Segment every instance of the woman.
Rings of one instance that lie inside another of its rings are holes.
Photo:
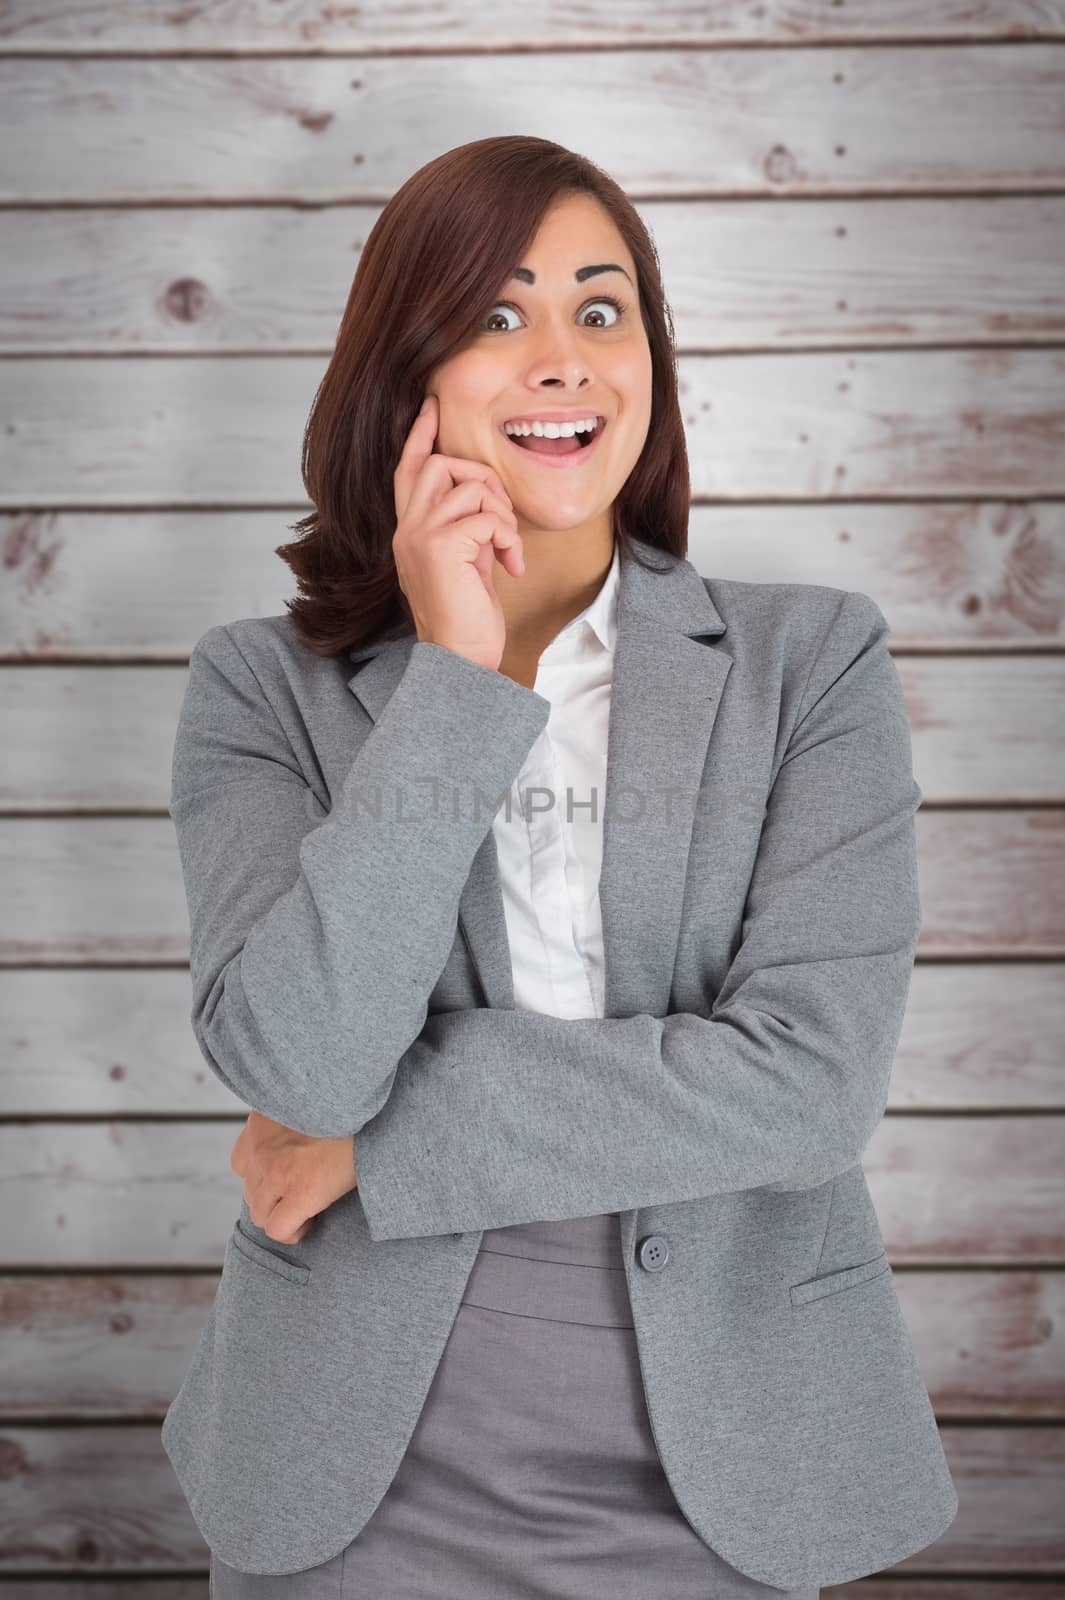
[[[253,1111],[232,1153],[245,1194],[206,1327],[162,1437],[211,1554],[213,1595],[668,1599],[780,1594],[802,1600],[924,1548],[952,1521],[958,1503],[902,1316],[859,1157],[883,1111],[919,928],[908,724],[881,612],[865,595],[821,586],[704,580],[684,558],[689,494],[671,332],[652,242],[623,193],[595,166],[547,141],[513,137],[466,145],[424,168],[390,201],[369,238],[305,441],[304,475],[315,509],[284,553],[305,590],[288,615],[213,627],[195,647],[175,748],[172,805],[190,907],[193,1028],[208,1065]],[[511,424],[554,412],[596,427],[560,438]]]

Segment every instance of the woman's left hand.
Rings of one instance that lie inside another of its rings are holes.
[[[253,1223],[278,1243],[294,1244],[304,1237],[312,1218],[357,1186],[353,1138],[317,1138],[300,1134],[252,1110],[232,1149],[231,1167],[244,1181],[244,1195]]]

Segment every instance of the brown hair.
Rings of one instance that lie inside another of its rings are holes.
[[[275,550],[296,576],[300,596],[285,603],[301,640],[317,654],[330,655],[414,629],[413,617],[397,578],[392,548],[395,527],[394,472],[432,370],[469,343],[554,201],[582,191],[602,203],[624,238],[636,266],[641,310],[652,357],[652,410],[645,447],[613,504],[613,529],[623,553],[634,559],[633,536],[680,558],[686,555],[690,492],[687,456],[678,396],[672,317],[662,286],[657,250],[645,225],[619,185],[590,160],[546,139],[516,135],[481,139],[449,150],[414,173],[386,204],[363,247],[330,361],[315,396],[303,436],[302,480],[315,509],[289,526],[302,537]]]

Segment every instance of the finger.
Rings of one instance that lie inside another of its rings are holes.
[[[464,519],[462,526],[482,546],[473,562],[485,582],[495,559],[513,576],[522,576],[524,569],[521,535],[493,511],[487,511]]]
[[[280,1223],[288,1232],[293,1222],[291,1197],[287,1202],[285,1197],[275,1189],[260,1182],[255,1192],[248,1192],[247,1185],[245,1197],[250,1217],[254,1224],[278,1242],[289,1242],[277,1228]],[[302,1221],[305,1213],[301,1210],[298,1214],[298,1220]]]
[[[409,431],[394,474],[394,496],[397,521],[404,516],[421,468],[432,454],[438,426],[437,399],[432,395],[427,395]]]
[[[512,510],[513,502],[498,474],[485,463],[469,458],[435,454],[425,463],[414,488],[410,510],[415,516],[427,513],[432,503],[455,487],[468,482],[482,483]]]
[[[438,528],[479,512],[493,511],[509,526],[517,527],[516,516],[509,501],[502,498],[482,479],[471,478],[454,486],[433,506],[431,515],[427,520],[428,526]]]
[[[434,470],[438,462],[447,469],[453,480],[457,483],[476,478],[482,481],[509,506],[513,507],[513,502],[498,473],[486,464],[471,458],[466,458],[437,454],[431,458]]]
[[[309,1226],[312,1219],[306,1215],[305,1205],[297,1201],[293,1197],[283,1198],[279,1197],[264,1227],[269,1236],[277,1242],[287,1244],[296,1243]]]
[[[249,1142],[247,1137],[248,1127],[246,1122],[232,1147],[230,1164],[231,1170],[239,1176],[243,1176],[246,1167]]]
[[[436,502],[451,488],[462,482],[476,480],[485,483],[512,509],[513,503],[498,473],[485,463],[471,458],[434,453],[431,447],[411,450],[412,443],[417,446],[419,438],[419,424],[423,419],[419,416],[396,469],[395,492],[398,522],[404,517],[415,523],[423,522]],[[435,397],[429,396],[433,408],[437,405]]]

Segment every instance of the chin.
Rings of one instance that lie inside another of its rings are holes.
[[[596,514],[597,508],[592,506],[574,511],[570,514],[548,509],[541,511],[534,507],[527,510],[515,501],[515,511],[518,518],[520,531],[522,521],[527,519],[528,526],[525,532],[562,532],[584,526]]]

